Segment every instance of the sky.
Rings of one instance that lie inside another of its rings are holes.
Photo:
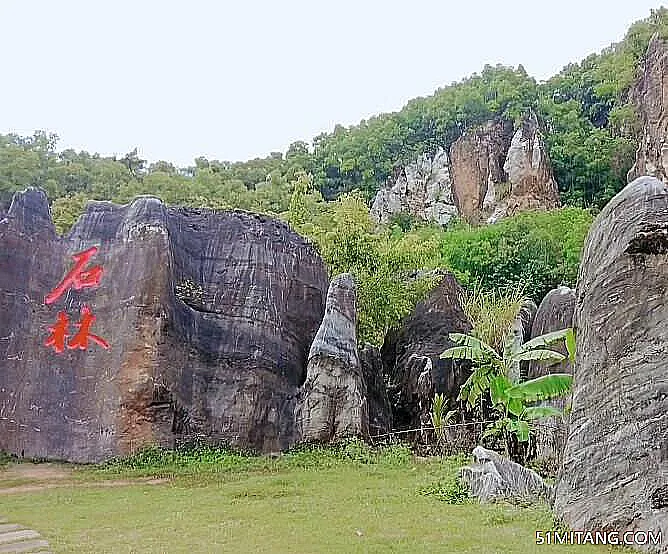
[[[643,0],[476,1],[278,0],[159,0],[0,0],[0,37],[4,46],[0,64],[0,133],[31,135],[36,128],[59,134],[58,149],[71,148],[120,156],[138,146],[140,155],[150,161],[167,160],[181,166],[192,165],[195,156],[232,161],[266,156],[272,151],[285,151],[292,141],[310,139],[338,124],[350,125],[377,113],[399,110],[410,98],[429,95],[437,89],[481,70],[485,64],[521,65],[538,80],[547,79],[561,68],[622,39],[629,25],[662,4]]]

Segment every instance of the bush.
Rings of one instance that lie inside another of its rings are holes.
[[[463,482],[459,476],[450,476],[420,489],[419,493],[425,496],[432,496],[441,501],[451,504],[462,504],[471,500],[467,485]]]
[[[560,285],[575,286],[581,253],[586,236],[593,219],[588,211],[578,208],[564,208],[547,212],[526,212],[485,227],[473,228],[461,224],[443,235],[441,247],[444,264],[453,272],[463,285],[468,286],[478,283],[485,289],[513,288],[518,284],[523,284],[528,295],[538,302],[552,289]]]

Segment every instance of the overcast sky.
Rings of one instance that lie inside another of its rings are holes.
[[[566,65],[621,39],[629,25],[661,4],[644,0],[475,1],[419,0],[254,1],[152,0],[0,0],[0,36],[4,45],[0,65],[0,133],[31,134],[36,128],[55,132],[61,137],[59,148],[71,147],[106,154],[123,154],[138,145],[140,154],[152,161],[164,159],[186,166],[198,155],[221,160],[246,159],[285,149],[291,141],[310,139],[338,123],[353,124],[376,113],[400,109],[410,98],[424,95],[482,69],[485,64],[523,65],[538,80],[546,79]]]

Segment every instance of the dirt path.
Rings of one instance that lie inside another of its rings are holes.
[[[51,482],[11,486],[3,488],[0,482],[0,495],[35,492],[49,489],[66,487],[71,488],[77,488],[114,487],[138,485],[158,485],[168,483],[171,479],[163,478],[137,478],[132,480],[109,480],[99,481],[77,482],[73,481]]]
[[[168,483],[171,479],[163,478],[154,478],[148,477],[132,479],[117,479],[82,481],[74,480],[72,467],[63,464],[45,463],[41,464],[25,463],[11,464],[5,469],[0,471],[0,495],[21,493],[38,492],[43,490],[64,487],[113,487],[137,485],[156,485]]]
[[[2,485],[3,481],[23,480],[48,481],[67,479],[73,474],[72,468],[61,464],[47,463],[33,464],[35,463],[18,463],[9,465],[6,469],[0,471],[0,488]]]

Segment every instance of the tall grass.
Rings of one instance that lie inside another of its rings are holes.
[[[497,290],[484,290],[478,282],[462,294],[461,302],[464,310],[473,325],[473,330],[472,334],[494,348],[498,352],[503,352],[505,340],[512,329],[513,324],[519,314],[525,295],[525,286],[521,284]]]

